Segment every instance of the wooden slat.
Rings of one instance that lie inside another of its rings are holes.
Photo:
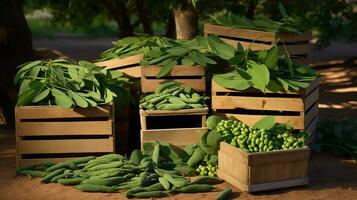
[[[248,191],[248,189],[249,185],[243,183],[238,179],[232,176],[226,171],[224,171],[219,168],[218,170],[217,168],[217,176],[223,180],[231,184],[239,189],[243,191]],[[235,167],[231,168],[234,169],[235,169]]]
[[[140,115],[143,116],[172,116],[191,115],[207,115],[208,113],[208,108],[202,108],[198,109],[191,109],[173,110],[144,110],[140,109]]]
[[[308,109],[314,104],[318,101],[319,97],[319,88],[317,88],[307,96],[304,101],[304,110],[306,111]]]
[[[285,48],[283,45],[278,45],[280,52],[284,52],[287,50],[290,56],[300,55],[304,55],[308,54],[310,50],[309,49],[309,44],[285,44]],[[286,50],[285,49],[286,47]]]
[[[304,121],[305,127],[303,128],[306,128],[318,114],[318,102],[315,102],[315,106],[314,104],[313,106],[306,114],[305,112]]]
[[[242,29],[229,27],[221,26],[222,25],[205,24],[204,27],[204,33],[209,34],[214,34],[219,36],[236,37],[236,38],[249,39],[261,41],[270,42],[274,42],[276,39],[276,34],[272,32],[258,31],[259,30]]]
[[[53,135],[113,135],[112,124],[112,120],[106,121],[88,121],[58,122],[24,122],[18,123],[17,136],[41,136],[48,135],[46,136]]]
[[[287,116],[275,115],[271,115],[274,116],[276,124],[277,123],[291,123],[294,128],[297,129],[302,130],[305,128],[304,125],[303,116]],[[258,121],[262,118],[267,116],[269,115],[257,115],[237,114],[231,114],[225,113],[227,114],[223,114],[227,117],[234,117],[237,119],[250,126],[252,126]]]
[[[16,119],[20,120],[23,119],[44,119],[49,118],[47,119],[60,118],[74,118],[97,117],[111,117],[112,113],[112,109],[113,109],[111,105],[106,105],[104,106],[97,107],[91,108],[78,108],[74,109],[74,110],[57,106],[28,106],[16,107],[15,109],[16,115]]]
[[[177,146],[182,147],[186,145],[195,143],[201,140],[202,135],[209,129],[205,128],[181,128],[179,129],[166,129],[146,130],[142,130],[141,133],[141,144],[151,141],[160,141],[170,143]]]
[[[153,92],[161,83],[169,81],[173,81],[173,80],[183,84],[183,85],[188,86],[190,87],[198,92],[205,92],[206,88],[205,83],[205,78],[203,77],[200,79],[147,79],[143,78],[141,79],[142,83],[142,92],[145,93]]]
[[[129,75],[130,76],[137,78],[140,78],[141,76],[141,66],[137,65],[139,66],[134,66],[126,68],[116,69],[116,71],[119,71]]]
[[[176,65],[178,66],[174,66],[170,73],[165,76],[205,76],[205,68],[202,66],[188,66]],[[162,68],[161,66],[142,66],[142,76],[156,77]]]
[[[305,130],[309,132],[311,136],[313,134],[317,131],[318,120],[318,116],[315,116],[314,120],[313,118],[310,124],[309,123]]]
[[[257,97],[235,96],[212,96],[212,109],[235,109],[237,108],[253,110],[261,110],[284,111],[304,111],[304,101],[300,98],[295,98],[273,97]]]
[[[292,162],[308,160],[309,158],[310,152],[308,147],[304,147],[304,148],[293,149],[287,150],[282,150],[267,152],[247,153],[248,159],[248,165],[252,166],[259,165],[263,165],[279,163]],[[237,148],[238,150],[244,152],[242,153],[246,153],[241,150]]]
[[[308,87],[304,90],[303,89],[304,93],[303,92],[304,96],[308,95],[314,90],[316,89],[314,88],[318,88],[320,83],[321,78],[319,76],[318,78],[314,80],[311,82],[310,83]]]
[[[288,42],[306,42],[311,40],[312,38],[312,32],[311,32],[308,31],[301,34],[289,33],[281,33],[277,36],[279,37],[281,41]]]
[[[98,66],[106,67],[106,69],[118,68],[123,67],[129,65],[139,64],[139,62],[143,59],[144,55],[143,54],[140,54],[136,55],[130,56],[123,58],[115,58],[105,61],[94,63]]]
[[[289,188],[290,187],[307,185],[308,183],[308,177],[304,177],[302,178],[292,179],[279,181],[273,182],[268,183],[254,184],[247,186],[246,192],[254,192],[270,190],[285,188]]]
[[[114,150],[113,142],[113,138],[111,137],[107,139],[78,139],[56,140],[22,140],[18,141],[18,154],[36,154],[57,153],[82,153],[105,152],[113,152]]]

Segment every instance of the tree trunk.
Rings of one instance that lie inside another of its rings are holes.
[[[198,31],[198,21],[199,17],[198,16],[198,12],[191,6],[187,6],[184,10],[183,7],[175,9],[173,10],[175,21],[176,35],[176,39],[191,39],[195,37],[197,35]]]
[[[2,0],[0,3],[0,97],[1,103],[5,112],[4,112],[7,118],[7,122],[12,126],[14,121],[14,107],[16,100],[17,92],[16,88],[13,84],[13,78],[16,73],[16,67],[20,64],[30,60],[33,58],[32,37],[23,12],[23,0]]]
[[[144,1],[142,0],[136,0],[136,5],[139,18],[143,26],[144,32],[144,33],[152,35],[153,33],[151,26],[151,21],[149,19],[149,14],[147,10],[144,5]]]
[[[120,35],[121,37],[125,37],[132,36],[133,34],[133,28],[130,22],[130,19],[127,13],[127,10],[125,4],[120,0],[113,1],[111,0],[105,0],[101,1],[118,25],[120,29]]]

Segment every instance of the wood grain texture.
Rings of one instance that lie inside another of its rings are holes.
[[[140,115],[143,116],[173,116],[192,115],[207,115],[208,113],[208,108],[201,108],[197,109],[191,109],[173,110],[146,110],[140,109]]]
[[[224,142],[221,142],[219,151],[218,166],[219,170],[217,172],[218,176],[242,190],[250,192],[257,191],[268,190],[307,184],[308,176],[308,164],[310,152],[307,147],[297,149],[268,152],[250,153],[245,152]],[[249,169],[247,174],[244,169]]]
[[[144,55],[143,54],[139,54],[137,55],[130,56],[123,58],[115,58],[108,60],[95,63],[98,66],[104,67],[107,69],[117,68],[126,67],[124,66],[139,64],[142,59],[143,59]]]

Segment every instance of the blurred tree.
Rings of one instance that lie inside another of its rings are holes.
[[[31,33],[27,25],[23,11],[23,0],[2,0],[0,3],[0,102],[3,106],[7,120],[10,125],[13,125],[14,117],[14,107],[17,94],[16,90],[13,84],[12,78],[16,72],[16,66],[33,58],[32,46]]]

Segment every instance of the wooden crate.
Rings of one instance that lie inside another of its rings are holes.
[[[185,145],[192,144],[199,141],[204,133],[208,130],[205,123],[208,112],[208,108],[204,108],[200,109],[186,109],[174,111],[156,110],[140,110],[141,134],[141,147],[142,149],[145,142],[156,141],[160,141],[170,143],[179,147],[184,147]],[[148,117],[153,117],[154,121],[155,121],[157,117],[163,117],[166,121],[171,120],[168,118],[174,116],[183,116],[187,117],[192,116],[196,116],[199,118],[197,124],[200,124],[196,127],[184,128],[173,128],[157,129],[153,129],[149,128],[148,123]]]
[[[143,54],[137,54],[139,55],[135,55],[123,58],[115,58],[105,61],[94,63],[98,66],[101,66],[111,70],[123,72],[133,77],[140,78],[141,76],[141,69],[140,62],[143,58]]]
[[[101,107],[68,109],[57,106],[24,106],[15,108],[16,120],[16,142],[17,154],[16,159],[17,167],[26,166],[26,165],[50,161],[55,162],[71,159],[79,156],[103,154],[107,153],[114,152],[114,148],[113,111],[113,105],[106,105]]]
[[[284,93],[282,92],[274,93],[267,90],[265,94],[255,89],[249,89],[241,91],[227,89],[220,86],[212,80],[212,94],[211,98],[212,102],[212,109],[215,113],[227,115],[227,117],[232,116],[249,125],[253,125],[263,117],[268,116],[274,116],[277,123],[285,123],[290,122],[296,130],[307,130],[312,134],[311,137],[314,137],[316,130],[318,118],[319,79],[312,81],[308,87],[298,92],[290,92]]]
[[[284,52],[287,50],[292,59],[293,62],[297,64],[308,64],[309,42],[312,38],[311,32],[305,32],[301,34],[289,33],[282,33],[278,35],[276,33],[256,30],[234,28],[232,27],[227,27],[219,25],[205,24],[204,27],[204,34],[214,34],[221,38],[224,41],[232,46],[237,47],[238,41],[245,49],[249,47],[253,50],[265,50],[270,49],[275,42],[279,39],[278,46],[281,51]]]
[[[174,66],[172,70],[168,75],[158,79],[156,77],[162,67],[158,66],[142,66],[141,72],[142,70],[141,84],[143,93],[148,93],[152,92],[162,83],[168,81],[174,80],[183,84],[190,87],[200,93],[205,93],[206,89],[205,78],[205,68],[202,66],[186,66],[178,65]]]
[[[308,183],[309,148],[306,147],[297,149],[273,151],[269,152],[248,153],[241,150],[224,142],[221,142],[218,154],[218,165],[217,176],[228,182],[241,190],[249,192],[253,192],[276,189],[296,186],[307,185]]]

